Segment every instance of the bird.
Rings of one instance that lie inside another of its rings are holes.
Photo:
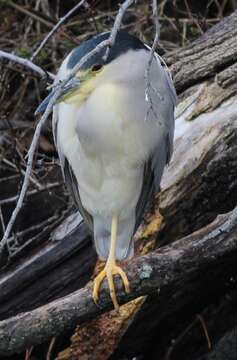
[[[87,59],[73,78],[63,89],[63,93],[56,101],[53,108],[53,131],[55,144],[57,149],[64,178],[81,215],[93,234],[95,248],[100,260],[105,262],[104,268],[94,279],[92,298],[98,305],[101,283],[107,278],[111,299],[115,310],[119,309],[114,280],[115,275],[120,275],[126,293],[130,293],[130,284],[126,273],[119,264],[126,259],[131,259],[134,255],[134,243],[133,236],[142,221],[144,212],[160,188],[161,179],[165,166],[169,163],[173,150],[174,126],[174,111],[176,103],[176,93],[170,73],[164,61],[158,54],[154,53],[150,64],[151,49],[136,36],[120,30],[117,34],[113,45],[110,49],[103,48]],[[102,42],[109,39],[110,32],[106,32],[94,36],[73,49],[62,63],[56,76],[55,86],[64,80],[80,60]],[[36,109],[37,114],[44,111],[54,93],[54,89]],[[149,67],[149,84],[146,75]]]

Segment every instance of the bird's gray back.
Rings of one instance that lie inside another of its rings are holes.
[[[155,54],[150,71],[149,83],[150,87],[150,93],[147,99],[148,103],[149,113],[147,116],[146,121],[156,121],[158,129],[163,132],[163,136],[157,144],[144,165],[143,184],[141,192],[136,209],[136,219],[135,232],[142,221],[145,209],[150,205],[155,195],[160,189],[160,184],[164,169],[169,162],[171,158],[173,150],[174,126],[175,125],[174,114],[174,109],[176,105],[177,97],[173,82],[169,71],[163,59],[157,54]]]

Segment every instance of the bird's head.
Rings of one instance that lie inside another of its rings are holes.
[[[108,48],[104,48],[89,58],[82,66],[73,79],[71,79],[63,89],[63,93],[56,102],[76,103],[79,104],[83,103],[95,88],[101,84],[112,83],[118,83],[122,84],[126,83],[134,87],[139,80],[144,79],[145,71],[149,57],[149,52],[147,47],[137,38],[123,31],[119,31],[114,44],[109,50],[107,58],[105,55]],[[72,51],[65,60],[59,71],[57,78],[57,82],[65,78],[68,74],[80,60],[90,52],[98,45],[109,37],[111,33],[107,32],[98,35],[83,43]],[[54,89],[43,102],[37,108],[36,113],[40,113],[45,110],[54,93]]]

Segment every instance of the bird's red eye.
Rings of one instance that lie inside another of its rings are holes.
[[[95,72],[96,72],[102,69],[102,65],[100,64],[95,64],[94,66],[93,64],[92,71]]]

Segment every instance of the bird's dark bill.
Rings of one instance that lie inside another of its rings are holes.
[[[80,86],[80,81],[77,79],[72,79],[65,85],[61,94],[59,97],[60,98],[55,99],[54,105],[55,104],[60,103],[69,97],[76,91],[77,91]],[[54,95],[56,90],[55,88],[41,103],[37,108],[35,112],[35,115],[42,114],[46,109],[50,101]]]
[[[54,91],[52,91],[40,104],[35,111],[35,113],[33,114],[37,115],[42,114],[46,109],[49,103],[49,102],[53,96],[54,95]]]

